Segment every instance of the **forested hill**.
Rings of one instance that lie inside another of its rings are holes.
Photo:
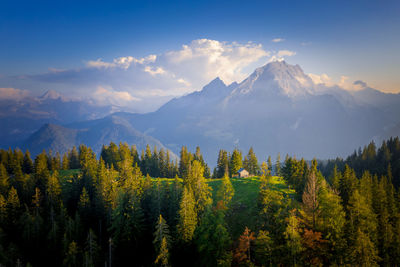
[[[373,175],[381,176],[386,174],[391,180],[397,189],[400,185],[400,141],[398,136],[385,141],[383,141],[381,146],[378,149],[373,141],[362,149],[360,148],[345,159],[339,158],[329,160],[318,167],[326,177],[333,178],[335,166],[336,166],[337,170],[343,172],[347,165],[355,170],[356,174],[360,177],[366,169]]]
[[[252,149],[244,158],[238,149],[230,153],[221,149],[218,154],[218,166],[211,174],[199,148],[193,153],[182,147],[179,161],[171,161],[166,151],[147,148],[141,153],[125,144],[111,145],[103,147],[99,160],[90,148],[82,145],[61,156],[43,152],[32,161],[29,152],[0,150],[0,264],[4,266],[265,266],[332,266],[396,266],[400,264],[400,193],[392,182],[399,180],[389,167],[378,176],[365,171],[369,157],[357,159],[361,164],[357,172],[347,164],[342,171],[336,167],[330,179],[326,180],[315,159],[309,165],[305,160],[287,156],[283,162],[276,160],[274,172],[278,175],[273,177],[271,158],[260,164]],[[244,167],[256,176],[245,178],[233,177],[238,167]],[[389,147],[399,139],[386,141]],[[388,149],[393,155],[396,150]]]

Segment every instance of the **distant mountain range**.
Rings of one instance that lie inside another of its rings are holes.
[[[275,61],[257,69],[246,79],[240,83],[225,85],[218,77],[201,90],[169,101],[156,111],[144,114],[137,114],[118,112],[95,121],[90,118],[111,112],[110,108],[97,109],[85,108],[78,103],[76,108],[67,108],[73,112],[63,119],[60,111],[62,105],[72,105],[59,97],[53,100],[58,101],[59,109],[51,105],[37,104],[43,112],[47,111],[49,122],[64,126],[46,125],[23,142],[21,146],[38,153],[42,148],[64,151],[72,145],[84,143],[98,150],[110,141],[125,141],[131,144],[138,143],[140,148],[146,143],[160,147],[165,147],[177,153],[183,144],[193,151],[198,144],[209,164],[215,164],[219,148],[230,150],[237,147],[246,153],[251,145],[261,160],[265,160],[266,155],[289,154],[310,159],[316,157],[321,159],[347,155],[360,146],[368,143],[373,139],[379,142],[385,138],[400,134],[400,94],[387,94],[367,87],[359,91],[347,91],[337,86],[333,87],[317,84],[297,65],[290,65],[283,61]],[[20,115],[16,121],[30,120]],[[38,128],[39,120],[31,129]],[[21,108],[18,113],[30,110]],[[78,123],[69,123],[73,121],[82,121]],[[10,133],[4,130],[2,134]]]
[[[25,97],[21,99],[0,99],[0,147],[16,146],[21,144],[22,140],[27,138],[46,123],[63,124],[79,121],[100,118],[119,110],[112,106],[98,106],[83,100],[75,100],[69,99],[51,90],[39,97]]]
[[[132,127],[129,122],[122,118],[117,116],[109,116],[102,119],[70,124],[66,126],[61,126],[53,124],[46,124],[28,138],[21,146],[30,150],[32,154],[38,154],[44,149],[62,153],[66,152],[74,146],[78,147],[81,143],[91,147],[98,154],[101,150],[103,144],[108,145],[111,141],[116,142],[125,142],[131,145],[135,144],[139,151],[145,148],[148,143],[152,148],[156,145],[158,149],[167,149],[160,141],[150,136],[143,134]],[[173,153],[171,157],[176,157]]]

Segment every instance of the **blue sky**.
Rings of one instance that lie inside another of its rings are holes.
[[[75,74],[84,75],[90,61],[112,62],[117,58],[130,56],[139,59],[154,55],[164,55],[171,51],[183,51],[183,45],[191,46],[193,41],[201,39],[214,40],[228,46],[238,44],[243,47],[250,43],[255,47],[259,45],[270,54],[263,57],[259,53],[252,62],[244,62],[237,76],[238,81],[258,66],[264,64],[280,51],[290,51],[294,53],[284,58],[290,63],[300,65],[306,73],[327,74],[333,82],[339,83],[343,76],[348,77],[347,81],[363,80],[371,86],[385,91],[400,92],[400,1],[233,1],[54,1],[3,1],[0,8],[0,87],[10,87],[37,92],[49,89],[55,89],[67,94],[80,92],[85,95],[85,84],[89,84],[89,79],[97,79],[96,73],[89,73],[86,79],[78,85],[67,79],[43,79],[56,71],[65,70],[72,81],[76,81]],[[187,90],[200,89],[212,74],[201,78],[186,79],[192,85]],[[103,86],[108,90],[129,92],[126,85],[107,84]],[[15,81],[17,75],[28,75],[29,79]],[[153,72],[161,65],[151,65]],[[163,89],[158,85],[154,85],[158,91]],[[205,67],[202,71],[213,72]],[[131,95],[139,99],[141,95]],[[280,38],[281,42],[271,41]],[[182,73],[180,79],[186,80]],[[235,78],[229,77],[228,82]],[[180,94],[176,92],[168,95]]]

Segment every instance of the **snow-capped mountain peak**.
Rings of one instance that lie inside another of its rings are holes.
[[[237,94],[248,94],[254,92],[266,94],[266,95],[277,94],[285,95],[290,97],[302,96],[315,93],[315,85],[310,77],[304,73],[299,65],[291,65],[283,61],[273,61],[257,69],[235,89],[232,95]]]

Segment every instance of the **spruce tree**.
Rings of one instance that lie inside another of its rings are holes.
[[[275,173],[277,176],[281,176],[282,175],[281,172],[281,164],[280,153],[278,153],[276,161],[275,169]]]
[[[242,153],[236,148],[235,148],[231,156],[229,164],[229,168],[231,176],[232,176],[236,175],[239,169],[242,168],[243,164],[242,163]]]
[[[25,154],[24,155],[23,164],[22,168],[24,173],[29,174],[31,174],[32,173],[34,169],[33,166],[33,162],[31,158],[31,156],[29,150],[26,150]]]
[[[9,179],[7,171],[3,164],[1,162],[0,167],[0,194],[1,194],[5,197],[9,189],[10,183],[9,184]]]

